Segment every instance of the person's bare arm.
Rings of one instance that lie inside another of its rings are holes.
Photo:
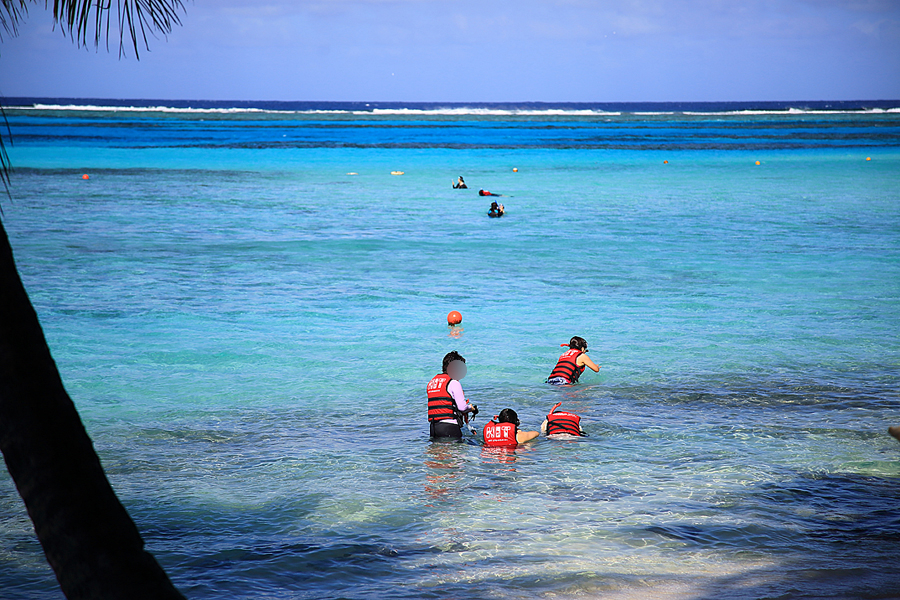
[[[579,366],[586,366],[595,372],[599,371],[600,366],[596,365],[589,357],[587,354],[583,353],[579,355],[575,363]]]
[[[533,440],[539,436],[539,431],[517,431],[516,435],[516,439],[517,443],[524,443]]]

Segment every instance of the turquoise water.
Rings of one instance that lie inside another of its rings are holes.
[[[900,582],[900,445],[885,432],[900,416],[900,116],[896,112],[595,114],[440,111],[361,113],[63,110],[9,110],[15,171],[3,217],[24,280],[62,374],[116,491],[171,579],[189,598],[630,598],[891,597]],[[465,393],[483,409],[475,424],[509,405],[532,430],[556,402],[581,415],[589,437],[570,441],[540,439],[509,454],[487,451],[475,443],[433,444],[427,439],[424,386],[453,348],[468,358]],[[5,471],[0,478],[0,585],[4,598],[61,598],[14,486]],[[566,389],[542,384],[570,336],[584,336],[601,371]],[[505,194],[506,217],[488,220],[479,187]],[[463,330],[451,336],[444,319],[451,309],[463,313]],[[470,190],[449,188],[462,174]]]

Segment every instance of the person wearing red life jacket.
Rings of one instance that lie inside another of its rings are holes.
[[[452,438],[461,439],[463,420],[468,418],[468,414],[477,415],[478,411],[477,406],[469,404],[465,397],[459,380],[465,377],[466,373],[465,359],[456,351],[452,351],[444,356],[442,373],[435,376],[428,384],[426,390],[428,401],[428,419],[430,423],[430,437],[435,438]]]
[[[520,423],[516,412],[509,408],[504,408],[496,418],[496,421],[492,420],[484,427],[483,432],[484,442],[486,446],[495,447],[507,447],[514,448],[518,444],[527,442],[532,440],[539,436],[539,431],[519,431],[518,427]]]
[[[547,383],[558,385],[575,384],[586,367],[598,373],[600,367],[593,362],[587,355],[588,351],[587,342],[581,337],[573,336],[568,345],[569,349],[561,355],[556,365],[548,378]]]
[[[541,431],[547,435],[558,435],[562,434],[574,436],[587,436],[580,424],[580,418],[577,414],[557,410],[562,403],[560,402],[553,406],[545,421],[541,425]]]

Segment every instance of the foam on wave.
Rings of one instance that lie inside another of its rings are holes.
[[[783,116],[861,114],[900,114],[900,107],[877,108],[793,108],[773,109],[701,110],[604,110],[597,108],[534,108],[459,106],[425,108],[415,107],[329,108],[291,109],[248,107],[181,107],[161,105],[147,106],[121,106],[98,104],[58,104],[37,103],[29,105],[12,105],[8,109],[45,111],[200,114],[252,114],[319,115],[426,116],[513,116],[536,117],[612,117],[624,115],[645,116],[665,116],[681,114],[687,116]]]

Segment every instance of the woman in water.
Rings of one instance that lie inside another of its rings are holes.
[[[467,371],[464,358],[457,351],[452,351],[443,357],[442,372],[434,377],[427,386],[426,390],[428,402],[428,419],[430,423],[430,437],[435,438],[462,438],[462,428],[464,416],[470,413],[474,416],[478,413],[477,407],[469,404],[465,397],[459,380],[465,377]]]
[[[452,185],[453,189],[468,189],[466,185],[462,176],[459,176],[457,182]]]
[[[505,211],[503,204],[498,204],[495,200],[491,205],[488,215],[490,217],[502,217]]]

